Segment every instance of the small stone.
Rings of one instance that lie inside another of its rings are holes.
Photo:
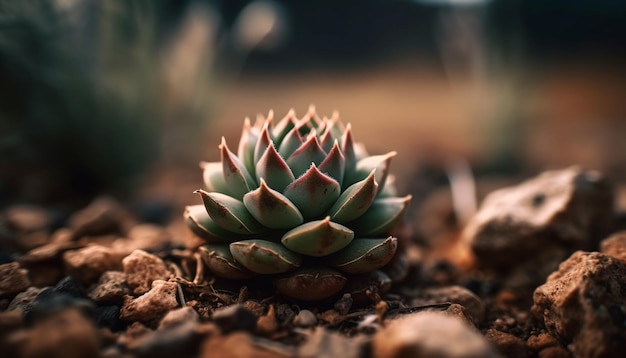
[[[260,317],[257,320],[256,328],[255,332],[262,336],[269,336],[274,333],[279,329],[279,324],[276,317],[276,311],[274,305],[270,305],[267,314]]]
[[[236,304],[223,308],[219,309],[213,312],[212,319],[220,328],[223,333],[228,333],[233,331],[240,330],[252,332],[256,328],[257,318],[253,313],[240,304]]]
[[[252,312],[255,316],[259,317],[263,315],[265,313],[266,307],[266,306],[255,300],[246,300],[243,304],[244,307]]]
[[[98,333],[93,323],[82,314],[79,310],[73,309],[66,309],[37,322],[35,326],[28,332],[20,350],[20,356],[25,357],[49,357],[54,358],[77,357],[97,357],[99,354],[99,342]]]
[[[551,247],[556,247],[562,250],[561,259],[578,249],[589,249],[597,245],[598,235],[606,231],[612,218],[613,202],[612,187],[602,175],[593,171],[585,171],[575,166],[564,170],[548,171],[517,186],[497,190],[486,197],[479,210],[467,225],[463,233],[463,240],[470,245],[480,264],[485,267],[495,269],[515,267],[524,262],[531,262],[538,266],[545,265],[542,258],[536,258],[537,254]]]
[[[31,284],[28,275],[28,271],[20,266],[20,264],[16,262],[9,263],[0,265],[0,298],[11,297],[27,289]]]
[[[304,327],[311,327],[316,325],[318,321],[317,322],[317,318],[314,313],[309,310],[303,309],[296,316],[294,320],[294,324],[297,326]]]
[[[196,356],[201,342],[204,337],[198,334],[195,329],[198,322],[191,321],[171,326],[167,328],[149,332],[143,335],[139,338],[130,342],[128,349],[132,352],[135,357],[144,358],[192,357]]]
[[[122,206],[118,201],[110,197],[98,197],[85,208],[73,214],[69,220],[69,227],[74,231],[76,239],[85,236],[95,236],[109,234],[125,233],[132,224],[131,216]]]
[[[121,255],[110,248],[92,244],[80,249],[72,251],[68,251],[64,253],[63,258],[66,269],[68,273],[82,283],[86,284],[91,283],[98,279],[103,272],[110,270],[117,270],[121,269]]]
[[[560,265],[558,270],[549,276],[546,283],[535,290],[532,311],[537,318],[544,323],[547,330],[569,348],[575,357],[608,356],[621,356],[626,349],[626,331],[623,326],[626,321],[626,280],[626,264],[611,256],[596,252],[577,251]]]
[[[190,322],[199,322],[199,316],[197,312],[193,308],[189,307],[183,307],[171,311],[167,313],[159,323],[158,329],[167,329],[179,325]]]
[[[15,231],[19,238],[18,244],[21,251],[26,251],[47,243],[49,236],[49,232],[53,219],[50,212],[40,207],[24,205],[19,205],[8,208],[4,213],[7,224]]]
[[[536,356],[539,358],[569,358],[572,356],[570,352],[566,349],[560,346],[551,346],[553,347],[548,347],[539,351],[538,355]]]
[[[16,295],[9,305],[6,311],[12,311],[16,310],[20,311],[24,313],[28,312],[34,307],[36,298],[46,288],[30,287],[23,292]]]
[[[539,351],[548,347],[557,346],[560,344],[554,337],[549,334],[544,332],[537,335],[532,335],[527,339],[527,343],[528,348],[534,351]]]
[[[500,356],[491,346],[486,339],[476,331],[460,321],[445,314],[437,312],[422,312],[411,314],[390,322],[387,326],[374,335],[372,343],[372,356],[376,358],[415,357],[448,357],[452,358],[463,357],[496,357]]]
[[[59,293],[63,293],[69,295],[73,297],[84,297],[84,289],[80,283],[75,280],[72,276],[67,276],[62,279],[54,286],[53,291]]]
[[[275,344],[270,347],[264,347],[262,343],[258,341],[248,333],[242,332],[235,332],[225,336],[217,335],[213,335],[202,343],[199,358],[228,357],[233,358],[240,357],[269,358],[285,358],[294,356],[290,349],[279,344]]]
[[[469,290],[460,286],[447,286],[441,287],[429,288],[419,291],[417,298],[411,301],[411,306],[422,306],[443,303],[447,302],[459,304],[464,307],[467,314],[471,319],[475,326],[483,322],[485,315],[485,306],[481,299]]]
[[[127,283],[136,295],[142,294],[148,291],[155,280],[165,280],[169,279],[171,275],[162,259],[154,255],[148,253],[142,250],[134,250],[131,254],[127,256],[122,260],[123,270],[126,275]]]
[[[126,275],[120,271],[106,271],[101,275],[98,283],[89,291],[88,296],[97,303],[119,303],[123,302],[123,297],[129,294],[129,289],[126,283]]]
[[[626,231],[622,231],[614,234],[609,237],[601,242],[600,248],[600,252],[608,255],[620,260],[626,264]]]
[[[468,313],[466,308],[462,305],[453,303],[443,312],[448,315],[455,318],[460,320],[466,324],[471,327],[477,327],[477,325],[472,318]]]
[[[502,332],[494,329],[489,329],[485,334],[485,338],[492,343],[501,354],[506,357],[513,357],[522,358],[529,357],[530,353],[524,341],[521,339],[511,334]]]
[[[152,285],[152,288],[146,293],[134,299],[128,296],[125,297],[124,303],[120,312],[120,319],[128,322],[133,321],[139,321],[148,324],[153,323],[160,319],[170,310],[178,307],[177,297],[178,285],[173,282],[168,282],[161,280],[155,280]]]
[[[325,357],[357,358],[366,356],[368,339],[364,335],[360,335],[349,337],[330,331],[322,327],[317,327],[307,339],[299,348],[296,356],[304,358]]]
[[[64,252],[77,249],[82,246],[74,242],[64,242],[58,243],[50,243],[33,249],[29,251],[24,255],[19,258],[19,262],[23,265],[28,266],[55,261],[61,258]]]

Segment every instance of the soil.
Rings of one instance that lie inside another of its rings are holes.
[[[469,223],[461,221],[454,211],[448,189],[432,187],[394,233],[400,240],[400,254],[394,262],[395,281],[388,292],[374,284],[360,292],[344,293],[320,302],[301,302],[277,295],[271,284],[262,280],[232,281],[216,278],[203,266],[196,248],[202,243],[183,225],[182,211],[183,200],[154,195],[167,186],[171,191],[191,193],[198,183],[183,180],[175,173],[160,177],[160,182],[144,190],[133,203],[100,196],[83,209],[61,214],[51,207],[14,205],[3,210],[0,223],[2,261],[0,267],[0,350],[12,357],[210,357],[320,357],[324,356],[361,357],[415,356],[436,357],[552,357],[615,356],[623,347],[626,288],[622,275],[626,235],[614,235],[600,245],[601,240],[620,230],[619,215],[613,208],[614,193],[609,186],[575,197],[584,171],[570,168],[556,173],[563,187],[573,186],[572,191],[549,193],[541,201],[558,201],[559,195],[572,196],[549,215],[544,212],[530,212],[531,217],[517,220],[526,223],[544,215],[521,240],[519,228],[509,222],[498,238],[512,236],[528,252],[512,260],[508,267],[500,258],[489,261],[489,255],[512,255],[499,241],[488,247],[476,218],[489,209],[489,199]],[[594,307],[577,305],[574,293],[566,297],[575,308],[572,313],[550,284],[573,288],[571,292],[584,291]],[[519,186],[511,187],[502,200],[518,200]],[[479,189],[503,186],[487,180],[478,183]],[[567,317],[575,319],[566,332],[558,327]],[[580,230],[582,243],[572,242],[565,233],[578,237],[572,230]],[[579,225],[603,221],[604,228]],[[534,246],[525,243],[538,237],[544,242]],[[582,252],[595,252],[591,262]],[[576,282],[576,268],[584,271]],[[606,293],[593,284],[611,288]],[[497,226],[497,219],[482,219]],[[543,296],[538,303],[538,286]],[[567,284],[558,281],[569,276]],[[520,213],[519,203],[512,210]],[[522,180],[508,180],[517,185]],[[601,343],[604,349],[592,348]]]

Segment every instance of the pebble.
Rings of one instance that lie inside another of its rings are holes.
[[[29,330],[24,334],[23,339],[19,347],[19,356],[25,357],[68,358],[95,357],[99,356],[99,339],[97,330],[93,322],[84,316],[80,310],[70,308],[62,310],[39,321]]]
[[[613,202],[612,187],[602,175],[593,171],[586,171],[574,166],[564,170],[548,171],[516,186],[497,190],[488,195],[477,212],[467,225],[463,233],[463,239],[471,248],[478,260],[479,265],[496,270],[503,268],[515,267],[522,263],[529,262],[536,266],[546,265],[545,257],[537,257],[537,254],[553,247],[560,249],[550,255],[559,255],[562,260],[577,249],[588,249],[596,246],[598,238],[591,233],[606,231],[612,218]],[[556,265],[556,261],[549,261],[547,265]],[[554,270],[556,266],[546,272]]]
[[[44,290],[50,288],[40,288],[32,286],[25,290],[26,291],[21,292],[14,297],[7,308],[7,311],[20,311],[24,313],[29,312],[33,308],[35,304],[35,300],[40,293]]]
[[[98,303],[122,303],[124,296],[129,294],[130,290],[126,284],[126,275],[120,271],[106,271],[101,275],[98,283],[89,290],[88,295],[91,299]]]
[[[153,281],[158,280],[166,280],[170,278],[171,274],[162,259],[143,250],[134,250],[131,254],[127,256],[122,260],[123,270],[126,275],[127,283],[136,295],[144,294],[149,291]]]
[[[375,334],[372,343],[372,358],[421,357],[475,358],[482,357],[501,357],[498,353],[481,334],[459,320],[440,312],[421,312],[408,315],[390,322],[386,327]]]
[[[309,310],[303,309],[298,313],[294,319],[294,323],[296,326],[303,327],[311,327],[316,325],[318,321],[317,318],[314,313]]]
[[[69,227],[75,232],[75,238],[79,238],[83,236],[96,236],[110,234],[124,233],[132,226],[133,222],[132,217],[117,200],[111,197],[103,196],[96,199],[85,208],[73,214],[69,219]]]
[[[419,291],[416,298],[411,301],[411,306],[417,306],[437,304],[447,302],[459,304],[465,308],[465,312],[470,318],[474,325],[478,325],[482,323],[485,317],[485,306],[481,299],[469,290],[461,286],[445,286],[443,287],[429,288]]]
[[[276,311],[274,305],[270,305],[267,314],[262,316],[258,317],[255,331],[258,335],[265,336],[270,336],[278,330],[280,326],[276,316]]]
[[[88,284],[97,280],[103,272],[110,270],[117,270],[121,269],[121,262],[122,256],[117,252],[108,247],[92,244],[78,250],[68,251],[63,254],[63,259],[67,273],[74,277],[81,283]]]
[[[511,334],[503,332],[494,329],[490,329],[485,332],[485,338],[492,343],[501,354],[506,357],[512,357],[521,358],[530,357],[530,353],[525,342],[521,339]]]
[[[566,345],[575,357],[610,356],[621,356],[626,349],[626,331],[623,326],[626,319],[626,264],[611,256],[596,252],[577,251],[560,265],[559,269],[548,277],[547,282],[535,290],[532,312],[545,326],[549,333]]]
[[[183,307],[181,308],[175,309],[168,312],[159,323],[158,329],[165,329],[186,323],[191,322],[199,322],[199,315],[193,308],[189,307]]]
[[[32,284],[28,276],[28,270],[21,267],[19,263],[15,262],[0,265],[0,298],[9,298],[15,296],[16,294],[25,290]]]
[[[600,252],[611,256],[619,260],[626,264],[626,231],[622,231],[614,234],[609,237],[601,242],[600,248]]]
[[[240,330],[252,332],[255,330],[257,322],[257,317],[249,310],[241,304],[234,304],[227,307],[218,309],[213,312],[212,317],[213,320],[219,327],[223,333],[227,333]]]
[[[127,322],[137,321],[148,324],[154,323],[159,320],[170,310],[178,307],[177,297],[178,287],[177,283],[160,280],[155,280],[150,290],[141,296],[134,299],[132,297],[126,296],[120,312],[120,319]]]

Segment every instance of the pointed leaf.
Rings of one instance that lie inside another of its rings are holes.
[[[203,170],[203,179],[206,189],[211,192],[219,192],[227,194],[230,194],[230,190],[228,188],[224,179],[223,170],[223,166],[221,162],[201,162],[200,166]]]
[[[276,143],[281,143],[289,131],[291,131],[295,126],[297,119],[295,116],[295,111],[292,109],[290,109],[286,116],[281,119],[272,129],[271,135],[274,139]]]
[[[326,158],[326,154],[320,146],[316,136],[312,132],[303,144],[292,154],[288,158],[286,162],[291,168],[294,175],[298,177],[306,172],[312,162],[318,165]]]
[[[354,228],[357,233],[364,236],[372,236],[385,234],[395,225],[405,212],[411,200],[411,195],[404,197],[396,197],[380,198],[374,201],[368,210],[360,217],[350,223],[350,227]]]
[[[257,179],[265,179],[266,183],[272,188],[278,191],[282,192],[286,186],[293,182],[295,178],[290,168],[274,147],[271,143],[256,165],[256,171]]]
[[[345,170],[345,158],[339,147],[338,143],[335,139],[335,143],[328,155],[320,165],[319,170],[334,179],[339,183],[342,183]]]
[[[253,234],[261,232],[263,228],[247,210],[243,202],[229,196],[219,193],[209,193],[203,190],[197,190],[193,193],[200,193],[207,211],[212,220],[217,225],[228,231],[241,234]]]
[[[277,229],[289,229],[301,224],[304,220],[302,215],[298,210],[295,205],[290,202],[286,197],[277,191],[269,188],[262,178],[261,183],[257,189],[246,194],[243,199],[244,204],[250,213],[255,219],[268,228]]]
[[[366,212],[374,200],[376,196],[378,185],[375,180],[375,173],[373,170],[367,178],[354,184],[346,189],[331,208],[328,213],[328,214],[334,222],[345,223],[354,220]]]
[[[296,299],[307,301],[315,301],[324,299],[334,295],[340,291],[348,281],[346,277],[336,270],[326,267],[316,267],[312,268],[302,268],[284,275],[274,281],[274,285],[281,294]]]
[[[325,126],[323,131],[319,138],[320,145],[325,152],[330,152],[333,147],[333,146],[337,140],[333,137],[332,133],[332,129],[330,126],[331,124],[326,120],[327,125]]]
[[[274,274],[283,273],[295,269],[301,265],[302,257],[298,254],[289,250],[279,243],[258,239],[253,240],[246,240],[235,242],[230,244],[230,250],[235,260],[243,266],[252,271],[261,274]]]
[[[281,241],[285,246],[293,251],[306,255],[318,257],[328,255],[342,249],[351,242],[354,237],[354,232],[348,228],[344,226],[330,221],[329,217],[324,218],[326,219],[313,221],[303,224],[289,231],[283,235]]]
[[[241,235],[230,232],[215,224],[209,215],[204,205],[193,205],[191,206],[187,206],[184,213],[184,218],[187,225],[194,233],[207,241],[211,243],[228,243],[237,240]]]
[[[344,180],[341,187],[347,187],[355,183],[356,180],[353,181],[357,160],[355,151],[354,142],[352,136],[351,124],[349,122],[345,131],[342,136],[342,142],[341,142],[343,154],[344,154],[346,162],[345,167]]]
[[[300,211],[305,218],[311,218],[318,217],[331,207],[339,197],[340,193],[340,187],[337,181],[320,172],[313,163],[307,172],[285,188],[284,194]]]
[[[384,188],[392,158],[396,156],[397,152],[393,151],[386,154],[366,157],[358,161],[356,167],[356,171],[352,180],[358,181],[366,177],[372,170],[376,170],[376,180],[379,185],[379,193]]]
[[[254,151],[256,143],[258,139],[259,134],[258,129],[252,127],[249,118],[245,118],[244,124],[238,147],[237,156],[243,163],[246,168],[250,174],[254,174],[254,163],[255,165],[254,156]]]
[[[228,244],[210,244],[199,247],[198,251],[202,260],[212,273],[220,277],[235,280],[246,279],[257,275],[244,267],[240,265],[235,261],[230,252]]]
[[[222,137],[222,142],[220,146],[222,167],[225,182],[230,191],[235,198],[241,199],[245,193],[249,191],[251,186],[252,187],[257,185],[250,175],[242,162],[229,150],[224,137]]]
[[[257,163],[261,157],[272,143],[272,140],[269,133],[269,128],[267,123],[265,123],[257,141],[254,152],[254,162]]]
[[[278,151],[283,158],[287,158],[301,146],[303,142],[303,138],[300,133],[298,125],[297,125],[289,131],[285,136],[280,144]]]
[[[393,257],[397,249],[397,238],[393,237],[389,237],[385,239],[362,238],[353,240],[348,246],[336,253],[328,257],[327,263],[343,272],[354,274],[364,273],[376,270],[387,264]]]

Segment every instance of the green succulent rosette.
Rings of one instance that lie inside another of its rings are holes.
[[[354,142],[350,124],[344,126],[335,112],[331,118],[320,119],[312,106],[303,118],[298,119],[293,110],[275,124],[272,111],[266,118],[260,117],[253,126],[246,118],[236,155],[230,150],[224,138],[219,146],[221,157],[220,162],[202,163],[205,190],[195,191],[202,197],[203,205],[187,206],[184,217],[190,229],[208,243],[199,249],[204,262],[215,275],[230,279],[245,279],[260,275],[271,275],[278,291],[287,296],[305,300],[319,300],[340,292],[350,276],[373,272],[387,264],[397,252],[397,238],[387,235],[408,207],[411,196],[397,197],[392,178],[388,173],[390,163],[396,152],[370,156],[361,144]]]

